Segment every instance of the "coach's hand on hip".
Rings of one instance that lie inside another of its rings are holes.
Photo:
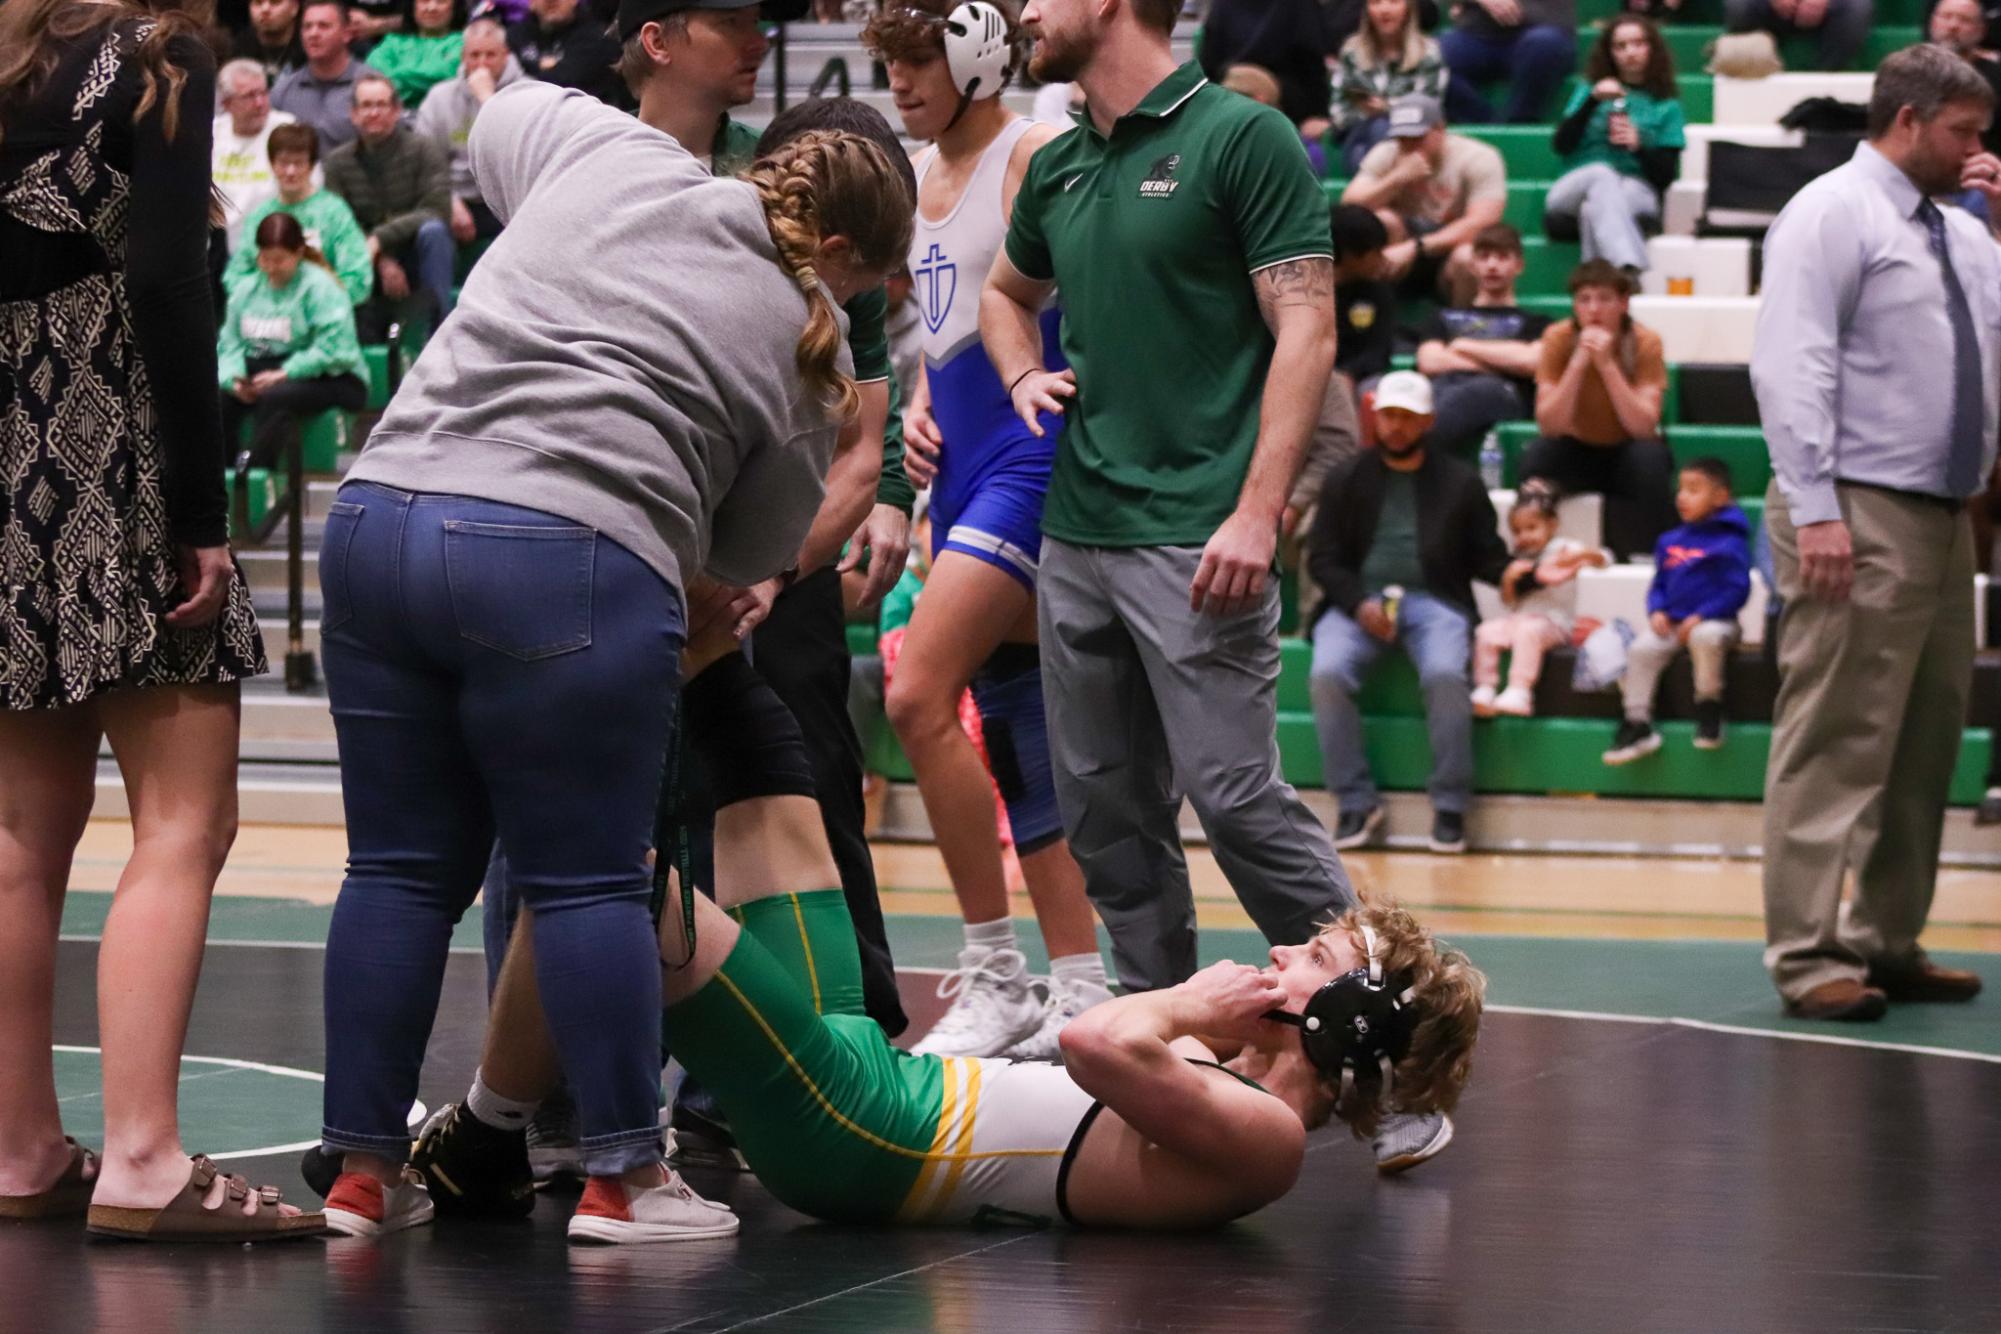
[[[1233,615],[1253,605],[1263,594],[1275,554],[1277,537],[1277,522],[1239,509],[1233,512],[1207,543],[1191,586],[1191,610],[1219,616]]]
[[[1802,583],[1808,596],[1831,602],[1840,602],[1847,599],[1853,582],[1854,570],[1850,532],[1845,522],[1839,519],[1801,525],[1796,530]]]
[[[1065,412],[1063,401],[1075,396],[1076,389],[1074,372],[1067,368],[1058,372],[1034,370],[1025,373],[1016,380],[1010,392],[1015,411],[1036,437],[1045,435],[1038,416],[1045,412],[1061,415]]]

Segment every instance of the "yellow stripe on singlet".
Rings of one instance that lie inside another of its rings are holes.
[[[808,932],[799,895],[795,893],[788,896],[797,924],[815,1013],[824,1013],[810,936]]]
[[[925,1164],[898,1210],[899,1219],[913,1220],[925,1214],[924,1200],[940,1170],[941,1160],[949,1143],[959,1102],[958,1091],[961,1062],[956,1058],[941,1058],[942,1091],[940,1112]]]
[[[979,1105],[983,1066],[976,1060],[968,1063],[970,1067],[966,1096],[966,1106],[950,1167],[936,1200],[930,1211],[933,1216],[941,1215],[949,1205],[968,1167]]]

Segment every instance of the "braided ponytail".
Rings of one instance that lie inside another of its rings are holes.
[[[832,301],[815,268],[821,241],[837,235],[849,241],[854,264],[870,269],[890,269],[908,253],[915,203],[908,185],[883,150],[859,136],[843,132],[813,132],[798,137],[755,163],[743,177],[756,189],[779,260],[805,293],[809,314],[797,346],[796,363],[808,391],[844,422],[858,409],[859,396],[851,378],[838,371],[838,359],[843,339]]]

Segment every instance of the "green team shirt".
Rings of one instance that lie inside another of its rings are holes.
[[[1257,307],[1251,275],[1259,269],[1306,257],[1332,258],[1327,207],[1297,133],[1281,114],[1209,83],[1192,61],[1168,76],[1104,136],[1084,115],[1076,132],[1060,136],[1034,154],[1014,206],[1005,252],[1023,276],[1056,283],[1063,293],[1062,346],[1078,380],[1049,484],[1042,527],[1046,535],[1074,544],[1116,547],[1203,544],[1235,507],[1257,439],[1263,390],[1275,343]]]
[[[881,472],[876,502],[893,506],[908,514],[913,510],[915,492],[902,467],[905,450],[899,391],[892,374],[886,322],[888,306],[886,290],[881,287],[854,297],[842,307],[849,320],[848,340],[857,384],[889,380],[892,403],[884,434]],[[712,169],[715,175],[735,175],[747,169],[755,159],[759,133],[725,116],[713,146]]]
[[[1632,122],[1642,148],[1686,148],[1684,112],[1678,100],[1657,98],[1642,90],[1628,87],[1623,94],[1627,104],[1626,114]],[[1625,175],[1640,177],[1644,175],[1637,152],[1612,145],[1608,134],[1613,102],[1606,100],[1596,102],[1578,149],[1563,160],[1565,170],[1603,161]],[[1591,97],[1591,86],[1582,83],[1574,92],[1562,119],[1574,116]]]

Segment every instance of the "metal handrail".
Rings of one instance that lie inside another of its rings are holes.
[[[295,693],[311,689],[317,681],[316,659],[304,642],[304,592],[303,555],[306,485],[303,462],[303,422],[295,420],[286,435],[283,462],[286,491],[278,503],[273,505],[261,523],[253,526],[249,518],[248,490],[250,469],[255,460],[254,451],[245,447],[236,457],[231,497],[232,513],[237,530],[248,545],[263,546],[281,521],[290,521],[287,542],[287,648],[284,665],[285,689]]]

